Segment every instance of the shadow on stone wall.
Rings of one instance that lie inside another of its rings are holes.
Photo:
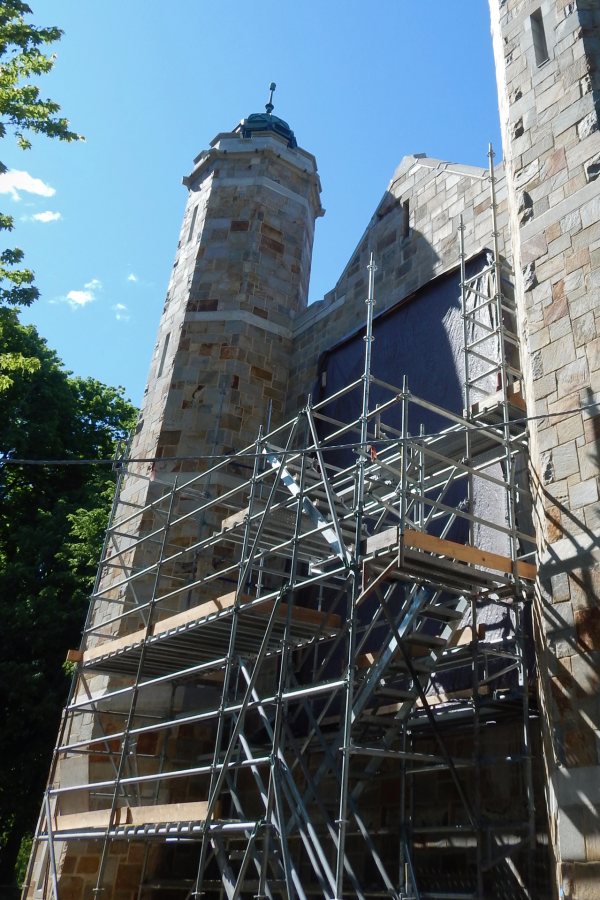
[[[597,732],[600,710],[598,695],[600,691],[599,653],[600,641],[600,539],[597,528],[589,527],[582,515],[577,514],[550,492],[533,473],[533,493],[543,498],[547,521],[538,524],[550,539],[539,572],[540,598],[540,635],[544,643],[541,658],[545,663],[549,685],[548,703],[552,704],[550,720],[553,724],[553,757],[559,770],[570,777],[574,770],[598,764]],[[590,797],[587,810],[580,804],[569,807],[569,803],[561,803],[562,810],[582,837],[600,833],[600,818],[597,812],[598,798],[589,784]],[[592,459],[596,468],[600,468],[600,421],[591,419],[595,445]]]

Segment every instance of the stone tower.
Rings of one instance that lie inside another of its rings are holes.
[[[141,422],[132,447],[132,456],[194,456],[200,447],[219,453],[250,444],[271,408],[274,423],[282,412],[286,395],[292,323],[307,301],[315,218],[323,214],[319,201],[320,185],[314,157],[298,147],[293,132],[284,121],[273,115],[270,102],[266,113],[250,115],[234,131],[218,134],[209,148],[195,159],[193,172],[184,178],[188,199],[141,414]],[[198,470],[204,463],[190,460],[156,466],[157,475],[163,481],[176,472]]]
[[[272,93],[265,113],[252,114],[232,131],[217,134],[209,149],[197,155],[192,172],[183,178],[188,197],[137,429],[131,444],[129,457],[145,461],[128,465],[119,495],[122,508],[141,508],[163,496],[171,484],[183,482],[210,468],[217,456],[250,445],[262,425],[279,423],[285,406],[292,353],[292,329],[295,318],[307,305],[315,219],[323,214],[319,199],[321,187],[314,156],[298,147],[294,133],[287,123],[273,115]],[[178,529],[179,546],[189,545],[218,524],[223,510],[208,510],[200,522],[185,521]],[[160,525],[160,516],[127,525],[133,539]],[[154,561],[147,548],[136,547],[131,565],[144,568]],[[98,602],[94,613],[98,622],[113,615]],[[211,478],[210,492],[215,498],[226,486]],[[136,604],[152,589],[150,578],[142,591],[138,588]],[[189,568],[179,576],[189,578]]]
[[[541,417],[531,423],[533,484],[537,499],[540,578],[536,616],[539,666],[546,727],[545,757],[551,841],[554,850],[560,896],[572,898],[600,897],[600,800],[598,664],[600,660],[600,524],[598,513],[600,348],[598,325],[600,238],[600,153],[598,60],[600,8],[596,0],[490,0],[512,231],[512,244],[523,353],[529,414]]]
[[[163,525],[172,485],[185,483],[211,466],[211,457],[249,445],[268,419],[274,426],[281,419],[288,387],[293,320],[306,307],[315,221],[323,212],[320,203],[320,184],[314,157],[299,147],[288,123],[273,115],[272,95],[265,112],[248,116],[233,131],[218,134],[209,148],[195,159],[192,173],[183,179],[188,199],[139,421],[129,452],[134,461],[122,477],[113,516],[120,525],[107,543],[88,618],[84,651],[93,652],[109,635],[119,639],[150,632],[151,622],[194,605],[199,600],[192,588],[177,592],[177,586],[194,580],[201,566],[211,568],[210,553],[200,562],[157,564],[160,554],[174,554],[196,542],[218,522],[223,510],[211,509],[204,517],[185,518],[188,495],[180,495],[170,509],[171,521],[168,547],[151,537]],[[186,710],[185,689],[172,694],[159,686],[142,696],[128,694],[123,702],[103,703],[121,685],[118,676],[94,675],[80,680],[72,698],[71,719],[59,739],[88,747],[91,739],[121,732],[124,716],[136,716],[138,722]],[[101,841],[93,845],[63,844],[53,863],[60,897],[87,898],[97,882],[127,888],[127,880],[136,882],[157,861],[154,852],[142,862],[130,854],[120,859],[105,857]],[[99,803],[106,816],[111,800],[90,798],[71,786],[111,776],[106,754],[119,747],[97,739],[94,752],[58,755],[51,774],[51,785],[66,790],[53,805],[52,813],[56,820],[74,815],[92,816]],[[46,896],[48,851],[42,847],[34,856],[26,897]],[[163,750],[166,759],[186,753],[185,740]],[[215,498],[228,487],[216,477],[209,486]],[[117,754],[126,768],[132,748],[124,743]],[[211,734],[195,732],[196,747],[212,740]],[[137,743],[137,752],[154,754],[158,747]],[[162,802],[182,799],[168,790],[157,798]],[[154,600],[168,598],[149,614]],[[203,600],[210,596],[210,584],[202,589]],[[89,713],[92,707],[99,711],[95,723]]]

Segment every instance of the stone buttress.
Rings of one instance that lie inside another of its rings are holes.
[[[540,566],[537,603],[538,660],[544,709],[548,804],[558,892],[567,899],[600,897],[600,707],[598,665],[600,661],[600,547],[599,490],[600,292],[600,180],[599,90],[600,8],[596,0],[490,0],[512,232],[515,275],[529,414],[538,417],[531,422],[532,484],[536,497]]]

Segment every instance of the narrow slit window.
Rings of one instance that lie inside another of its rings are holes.
[[[157,378],[160,378],[162,375],[167,352],[169,344],[170,337],[170,333],[167,333],[163,345],[159,366],[157,374]]]
[[[402,237],[405,238],[409,236],[410,230],[410,205],[408,200],[403,202],[402,209]]]
[[[188,234],[187,241],[191,241],[194,231],[196,221],[198,206],[195,206],[193,212],[190,227]]]
[[[537,9],[530,17],[532,35],[536,64],[540,66],[549,60],[548,48],[547,43],[543,19],[541,9]]]

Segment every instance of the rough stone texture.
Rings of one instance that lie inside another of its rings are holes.
[[[322,213],[319,200],[320,185],[313,156],[300,149],[288,147],[285,141],[269,134],[245,139],[237,132],[219,134],[209,150],[197,157],[193,171],[184,181],[189,193],[140,418],[130,451],[132,458],[160,460],[130,465],[119,496],[122,509],[141,507],[166,495],[176,477],[180,484],[212,466],[209,457],[251,444],[269,414],[274,424],[281,419],[287,389],[293,317],[306,305],[315,217]],[[217,519],[216,511],[201,523],[189,520],[170,533],[170,541],[184,548],[198,539]],[[133,536],[151,532],[163,523],[168,500],[162,506],[127,524]],[[119,555],[119,563],[140,567],[152,565],[157,544]],[[106,592],[106,604],[96,603],[94,623],[114,616],[114,596]],[[138,596],[150,591],[152,578],[137,583]],[[160,617],[180,608],[176,602],[162,606]],[[172,514],[185,515],[185,497]],[[170,574],[191,577],[192,571],[174,571]],[[141,622],[132,620],[128,631],[139,627]],[[213,483],[214,497],[223,485]]]
[[[402,160],[363,235],[334,289],[299,315],[294,324],[294,352],[290,382],[294,387],[287,399],[288,416],[305,404],[307,395],[314,390],[319,358],[323,352],[364,325],[367,290],[367,266],[372,251],[377,265],[375,288],[377,315],[409,297],[434,278],[456,267],[459,261],[459,228],[461,216],[464,223],[465,252],[468,258],[491,244],[490,190],[487,170],[445,162],[423,156],[410,156]],[[508,214],[504,187],[503,170],[500,165],[496,171],[500,249],[505,252],[504,240]]]
[[[597,660],[600,643],[597,560],[600,535],[598,515],[598,428],[595,392],[600,381],[598,350],[598,309],[600,282],[597,273],[600,244],[600,191],[597,176],[600,135],[598,130],[599,44],[600,6],[587,0],[490,0],[499,94],[520,331],[525,364],[527,409],[550,413],[549,417],[531,423],[532,476],[537,494],[538,539],[542,573],[538,598],[540,685],[547,715],[546,760],[551,830],[555,837],[556,883],[568,898],[598,897],[597,828],[590,821],[593,787],[600,779],[598,752],[598,691]],[[534,46],[531,15],[540,10],[549,58],[539,65]],[[523,190],[532,197],[533,216],[524,218]],[[576,780],[581,790],[571,790]]]
[[[197,157],[195,169],[186,180],[189,197],[149,378],[149,388],[142,408],[140,437],[132,447],[133,455],[142,451],[147,455],[192,455],[200,447],[214,447],[214,452],[252,442],[265,417],[268,404],[272,404],[274,422],[281,416],[287,389],[287,364],[291,349],[291,328],[294,317],[306,304],[315,216],[320,215],[319,184],[313,157],[303,151],[290,149],[274,135],[243,140],[238,134],[222,134],[216,138],[210,151]],[[206,463],[180,465],[166,462],[155,467],[160,475],[203,468]]]

